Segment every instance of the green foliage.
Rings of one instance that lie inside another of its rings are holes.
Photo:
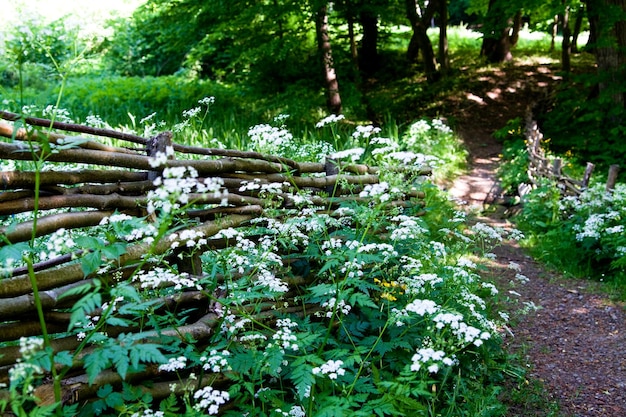
[[[520,185],[530,183],[527,172],[529,161],[524,135],[522,120],[518,118],[508,122],[506,126],[494,133],[494,137],[503,142],[502,163],[498,169],[498,175],[503,192],[508,195],[516,195]]]
[[[603,89],[598,95],[598,84],[608,82],[609,75],[601,75],[583,74],[579,76],[573,76],[571,81],[558,90],[554,103],[546,113],[540,119],[543,132],[546,136],[551,138],[550,147],[556,153],[568,153],[573,155],[583,162],[591,162],[598,165],[598,169],[605,170],[612,164],[622,164],[626,156],[626,146],[623,140],[624,131],[623,122],[626,116],[626,111],[622,105],[616,105],[615,96],[626,92],[626,86],[621,79],[610,79],[611,87]]]
[[[547,263],[578,276],[584,276],[601,281],[614,282],[622,293],[626,274],[626,240],[624,230],[626,191],[622,185],[618,185],[613,192],[606,192],[603,186],[596,185],[583,192],[579,197],[561,197],[560,191],[552,184],[546,183],[529,194],[524,200],[523,210],[516,220],[519,226],[529,237],[529,244],[536,255]]]
[[[164,255],[143,257],[134,273],[127,277],[111,272],[128,243],[155,242],[186,232],[188,250],[207,243],[203,237],[190,235],[184,198],[192,174],[176,176],[165,168],[159,190],[149,195],[148,211],[155,214],[152,224],[117,213],[84,235],[61,231],[48,239],[65,242],[62,251],[91,250],[75,261],[99,272],[99,278],[67,292],[63,299],[75,299],[68,332],[80,341],[79,354],[90,384],[96,384],[103,371],[116,373],[126,382],[123,386],[99,385],[96,400],[79,411],[85,415],[107,415],[113,412],[141,412],[158,404],[129,377],[157,365],[162,375],[181,378],[176,397],[160,403],[167,414],[186,409],[189,416],[230,403],[223,415],[388,415],[404,415],[421,410],[425,416],[445,415],[504,414],[493,398],[502,369],[500,341],[496,329],[500,320],[486,302],[497,292],[491,284],[482,280],[468,254],[481,254],[502,238],[498,231],[483,225],[473,229],[474,241],[465,230],[463,214],[456,212],[444,194],[413,171],[397,176],[397,165],[421,167],[426,160],[412,151],[440,144],[442,158],[452,152],[452,132],[439,120],[418,122],[402,137],[379,138],[380,129],[370,125],[358,126],[352,135],[337,117],[325,119],[317,129],[329,131],[333,141],[341,145],[363,144],[356,160],[382,165],[381,182],[354,190],[371,204],[346,203],[332,217],[310,204],[306,190],[288,190],[299,196],[301,207],[256,218],[247,228],[223,230],[217,237],[228,237],[230,245],[223,250],[203,252],[202,261],[210,273],[196,278],[180,273],[166,261],[174,246]],[[198,319],[196,309],[169,311],[162,300],[182,291],[201,291],[212,300],[201,311],[216,303],[222,313],[209,341],[198,343],[173,331]],[[279,118],[277,127],[257,129],[259,151],[275,145],[271,138],[286,139],[284,150],[288,155],[293,137]],[[60,368],[60,379],[74,362],[70,352],[49,356],[44,349],[39,357],[44,369]],[[310,284],[301,287],[296,303],[282,309],[288,287],[285,278],[297,274],[302,272]],[[272,200],[282,184],[267,186],[261,196]],[[405,193],[418,190],[425,193],[425,200],[412,199]],[[39,374],[35,378],[20,381],[21,386],[40,384]],[[389,206],[392,199],[405,199],[406,208]],[[335,158],[352,161],[351,147]],[[19,404],[24,395],[14,391],[11,404]],[[228,387],[216,382],[228,377]],[[141,382],[148,387],[159,379]],[[127,328],[143,331],[120,333]]]

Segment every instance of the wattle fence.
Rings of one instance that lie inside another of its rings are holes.
[[[0,135],[12,140],[0,141],[0,159],[31,167],[0,172],[0,215],[6,219],[38,211],[40,216],[13,223],[0,230],[0,250],[19,258],[10,248],[22,248],[36,238],[51,237],[60,230],[82,230],[99,227],[114,215],[153,221],[168,208],[165,202],[158,206],[159,190],[166,182],[165,171],[183,170],[183,178],[192,177],[196,188],[182,189],[185,229],[175,223],[156,241],[134,241],[131,235],[123,250],[117,250],[114,241],[109,246],[86,248],[24,264],[16,261],[16,267],[4,270],[0,282],[0,384],[8,384],[10,369],[20,362],[20,339],[42,335],[42,316],[55,353],[69,352],[72,358],[61,384],[61,398],[66,405],[96,399],[99,389],[107,385],[122,385],[122,378],[118,372],[105,370],[94,379],[86,376],[84,359],[93,350],[67,329],[75,320],[73,307],[86,292],[95,291],[97,286],[115,287],[118,282],[151,267],[150,257],[161,257],[191,278],[209,273],[201,260],[202,253],[222,250],[233,243],[224,231],[245,228],[261,216],[279,219],[300,212],[302,194],[315,209],[333,217],[342,203],[370,204],[372,198],[360,196],[365,188],[381,183],[377,167],[341,163],[329,157],[325,162],[298,162],[285,158],[253,152],[187,146],[172,142],[172,134],[167,131],[149,139],[120,132],[33,118],[20,119],[16,114],[1,112],[0,117],[15,123],[0,122]],[[146,342],[168,338],[191,340],[205,346],[224,315],[216,301],[222,294],[208,294],[191,286],[154,301],[154,314],[187,314],[187,321],[176,328],[155,328],[146,323],[141,327],[120,323],[106,327],[107,336],[133,333],[137,341]],[[285,309],[302,315],[314,313],[320,307],[301,305],[295,300],[313,278],[293,267],[282,278],[289,288],[279,303],[269,297],[254,313],[259,321],[274,320],[276,310]],[[153,380],[153,385],[144,388],[155,398],[167,397],[178,378],[154,365],[147,365],[141,371],[126,375],[126,382]],[[423,193],[415,192],[387,202],[389,206],[423,206]],[[51,404],[55,397],[53,381],[44,381],[33,393],[45,404]],[[52,127],[56,134],[18,128],[18,121],[24,125]],[[186,244],[190,235],[201,236],[204,242],[190,250]],[[427,168],[418,172],[407,167],[397,175],[429,175]],[[102,258],[113,259],[115,267],[104,269],[99,267]],[[284,254],[284,265],[296,265],[298,258]],[[102,307],[89,313],[94,318],[104,313]],[[58,131],[76,132],[84,136],[69,136]],[[0,390],[0,399],[8,395],[6,390]]]
[[[555,181],[564,195],[579,195],[588,187],[595,165],[589,162],[587,163],[585,172],[581,179],[575,179],[563,173],[563,162],[561,158],[552,158],[547,156],[541,145],[543,139],[543,135],[534,119],[531,111],[529,110],[526,115],[525,130],[525,138],[529,160],[529,164],[527,173],[530,180],[533,185],[537,185],[541,178],[546,178]],[[614,188],[619,171],[619,165],[612,165],[609,170],[607,178],[606,189],[608,191]],[[520,194],[524,194],[525,190],[520,190]]]

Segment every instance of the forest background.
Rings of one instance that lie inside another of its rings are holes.
[[[619,185],[611,195],[601,188],[607,166],[623,163],[626,150],[623,131],[626,28],[626,6],[620,1],[391,1],[182,1],[122,2],[121,14],[104,19],[105,10],[84,7],[78,14],[45,8],[49,2],[1,2],[11,21],[0,33],[0,91],[3,110],[21,115],[123,130],[147,137],[172,129],[177,143],[257,151],[305,161],[334,152],[365,164],[385,162],[383,142],[395,150],[420,152],[437,159],[434,182],[444,184],[464,169],[466,153],[454,134],[454,104],[459,92],[493,70],[547,65],[559,72],[561,82],[531,104],[547,140],[543,144],[549,153],[563,156],[568,173],[581,176],[587,161],[598,165],[593,186],[579,198],[565,198],[554,183],[539,184],[526,198],[518,223],[527,235],[525,243],[541,259],[575,275],[610,281],[624,297],[626,256],[624,229],[626,192]],[[320,263],[319,279],[345,260],[362,262],[352,266],[377,272],[378,281],[341,280],[312,287],[308,299],[330,312],[328,323],[299,322],[301,332],[292,335],[294,315],[272,328],[260,322],[252,325],[260,337],[285,337],[306,355],[273,351],[271,363],[250,355],[277,347],[252,343],[239,351],[232,340],[211,340],[221,351],[178,341],[152,345],[88,332],[83,346],[93,345],[95,352],[81,363],[79,352],[52,352],[46,339],[40,348],[25,345],[26,359],[38,365],[24,377],[10,379],[9,397],[0,397],[0,405],[19,412],[61,413],[78,410],[59,395],[63,375],[83,365],[91,384],[100,372],[110,368],[122,376],[145,370],[146,364],[158,364],[160,372],[180,371],[181,382],[190,383],[195,369],[222,362],[215,374],[226,375],[235,383],[187,391],[177,400],[129,385],[106,384],[98,387],[97,396],[79,411],[85,414],[150,415],[157,407],[173,416],[182,406],[190,416],[213,410],[234,398],[224,414],[248,412],[258,415],[357,415],[400,415],[418,410],[424,415],[506,415],[506,403],[516,400],[501,390],[505,378],[515,379],[513,394],[523,389],[523,371],[508,362],[497,340],[486,330],[501,324],[495,307],[480,302],[490,291],[490,283],[478,281],[463,251],[484,255],[488,245],[502,238],[489,228],[471,229],[477,240],[468,244],[460,229],[464,227],[445,198],[425,186],[429,210],[416,229],[429,231],[409,245],[399,242],[395,255],[384,247],[375,255],[341,244],[324,234],[308,248],[319,248],[319,253],[308,253],[310,264]],[[98,328],[134,320],[144,323],[143,300],[131,285],[114,288],[100,287],[73,307],[68,334],[85,337],[76,318],[99,308],[111,314],[96,323]],[[515,201],[518,187],[527,182],[522,113],[494,133],[505,145],[504,191]],[[432,300],[408,299],[401,279],[386,281],[415,249],[429,262],[420,272]],[[378,206],[342,233],[365,236],[399,222]],[[397,317],[379,308],[384,299],[417,314],[409,342],[387,328]],[[50,409],[40,408],[28,387],[47,381],[36,369],[51,371],[56,391]],[[24,262],[34,262],[56,242],[32,239]],[[455,331],[460,312],[481,333],[466,340]],[[247,259],[253,277],[261,264],[271,270],[267,255]],[[127,316],[118,317],[108,303],[121,295]],[[18,246],[3,245],[3,272],[15,267],[7,261]],[[81,259],[88,277],[105,259]],[[183,318],[160,317],[155,327],[179,326]],[[107,240],[83,239],[89,250],[97,247]],[[255,287],[245,297],[267,297],[267,293]],[[3,171],[30,167],[5,164]],[[432,278],[437,274],[445,278],[442,287]],[[2,218],[6,228],[17,219]],[[436,326],[421,319],[431,314]],[[448,252],[437,252],[445,240]],[[63,371],[54,375],[55,362]],[[123,227],[138,229],[131,221]]]

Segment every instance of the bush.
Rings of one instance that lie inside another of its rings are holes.
[[[619,184],[613,192],[606,192],[603,185],[596,185],[583,192],[579,197],[561,197],[560,190],[553,184],[547,183],[529,193],[524,199],[524,205],[521,213],[516,219],[518,225],[530,238],[531,249],[543,260],[561,269],[579,276],[586,276],[597,280],[617,282],[619,286],[626,283],[626,235],[624,231],[626,224],[626,186]]]

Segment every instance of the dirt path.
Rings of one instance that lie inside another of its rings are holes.
[[[510,416],[626,417],[626,311],[623,305],[616,304],[603,295],[599,285],[583,280],[567,279],[545,270],[514,243],[508,242],[494,251],[499,257],[490,265],[490,273],[500,284],[501,292],[511,300],[512,331],[505,341],[510,351],[522,355],[522,361],[527,362],[529,383],[538,382],[545,390],[543,397],[553,400],[560,410],[548,410],[550,404],[532,405],[517,404],[511,407]],[[504,126],[507,120],[524,116],[526,105],[542,95],[546,87],[559,80],[549,66],[486,71],[477,84],[457,102],[457,130],[470,152],[470,171],[456,180],[449,190],[454,197],[466,202],[466,206],[478,216],[478,220],[502,227],[511,227],[500,210],[483,210],[497,195],[496,171],[500,161],[501,144],[493,138],[492,133]]]

